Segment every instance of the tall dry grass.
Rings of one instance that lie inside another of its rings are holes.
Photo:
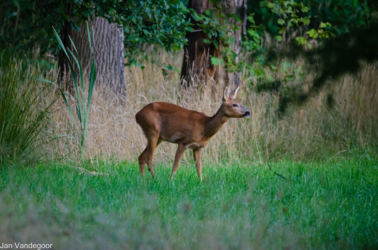
[[[326,90],[300,107],[290,107],[281,119],[277,115],[278,97],[269,93],[257,94],[249,83],[257,80],[248,76],[247,72],[243,72],[245,81],[239,93],[239,101],[253,113],[250,119],[230,119],[211,140],[205,151],[203,160],[215,162],[231,159],[248,159],[258,161],[286,159],[301,160],[327,159],[335,155],[347,154],[354,149],[373,149],[377,147],[378,132],[377,128],[378,114],[378,65],[366,65],[356,77],[348,75],[329,83]],[[179,73],[172,70],[166,74],[162,73],[163,64],[170,64],[180,70],[182,53],[170,53],[154,48],[149,48],[145,51],[155,63],[144,62],[145,68],[126,67],[127,97],[121,101],[114,93],[95,90],[89,117],[86,153],[86,157],[93,159],[117,159],[135,161],[147,144],[142,131],[135,121],[135,114],[148,103],[158,101],[173,103],[189,109],[203,112],[208,115],[213,115],[221,105],[223,86],[214,86],[210,84],[202,86],[196,94],[181,89],[179,85]],[[78,132],[73,130],[67,110],[61,100],[56,106],[49,132],[68,134],[73,138],[62,138],[49,145],[54,153],[62,156],[77,154]],[[154,158],[155,163],[173,159],[176,148],[175,144],[163,143],[156,150]],[[333,93],[336,105],[331,110],[326,104],[326,97],[329,92]],[[191,152],[184,154],[184,162],[192,159]],[[303,81],[308,85],[313,79],[309,74]],[[291,71],[302,62],[293,62]]]

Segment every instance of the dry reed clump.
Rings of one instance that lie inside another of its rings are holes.
[[[290,107],[282,118],[278,118],[276,110],[278,103],[278,97],[269,93],[256,94],[246,81],[238,95],[240,102],[252,112],[251,119],[230,119],[210,142],[209,146],[205,149],[204,160],[215,162],[237,158],[261,161],[286,158],[296,160],[304,160],[323,159],[356,148],[375,148],[378,135],[376,124],[378,120],[378,65],[366,65],[357,76],[346,76],[331,83],[327,89],[301,107]],[[86,152],[86,157],[93,159],[117,159],[135,161],[146,145],[146,140],[135,120],[135,114],[148,103],[158,101],[173,103],[186,108],[203,112],[208,115],[213,115],[221,105],[223,86],[201,86],[196,94],[183,91],[179,85],[179,73],[173,70],[162,73],[162,64],[170,64],[180,69],[182,57],[181,53],[171,54],[158,50],[150,52],[150,57],[156,63],[146,62],[143,70],[137,67],[126,67],[127,96],[123,101],[111,92],[94,91],[89,118]],[[72,134],[72,139],[63,138],[49,145],[54,153],[62,155],[77,154],[78,137],[73,130],[68,112],[64,107],[63,101],[59,101],[55,108],[51,130]],[[177,145],[162,142],[156,150],[154,158],[155,163],[173,159]],[[336,104],[330,109],[326,104],[327,93],[332,93]],[[186,152],[183,161],[191,160],[192,156]],[[305,82],[311,82],[311,77],[306,77]],[[248,77],[248,82],[257,80]]]

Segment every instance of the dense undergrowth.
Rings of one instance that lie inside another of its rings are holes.
[[[55,249],[228,249],[376,249],[378,245],[377,227],[378,223],[378,162],[376,158],[371,158],[365,151],[350,158],[335,158],[327,162],[306,163],[285,161],[271,163],[272,172],[266,164],[245,161],[216,164],[204,163],[204,182],[199,182],[193,163],[181,165],[173,182],[169,181],[171,163],[157,166],[157,180],[147,176],[142,180],[136,163],[120,162],[99,162],[95,165],[88,163],[80,166],[92,170],[88,173],[74,163],[61,165],[57,163],[40,164],[35,168],[12,167],[2,168],[0,178],[0,216],[2,223],[0,229],[0,241],[6,243],[15,241],[53,244]]]

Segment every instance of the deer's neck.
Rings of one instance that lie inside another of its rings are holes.
[[[216,134],[222,126],[224,123],[228,121],[229,117],[226,116],[223,110],[223,105],[222,105],[215,115],[209,118],[209,122],[205,125],[204,135],[209,138]]]

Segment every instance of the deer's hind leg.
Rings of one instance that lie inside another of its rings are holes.
[[[153,155],[156,148],[160,143],[162,141],[159,139],[159,135],[158,133],[154,133],[154,134],[148,136],[148,143],[145,149],[142,153],[138,158],[140,172],[143,177],[145,174],[145,167],[146,163],[148,165],[148,169],[151,173],[152,177],[155,178],[155,173],[153,167],[152,161],[153,159]]]
[[[145,158],[145,154],[147,153],[148,147],[148,145],[138,158],[139,168],[140,172],[143,178],[145,174],[145,167],[146,163]]]

